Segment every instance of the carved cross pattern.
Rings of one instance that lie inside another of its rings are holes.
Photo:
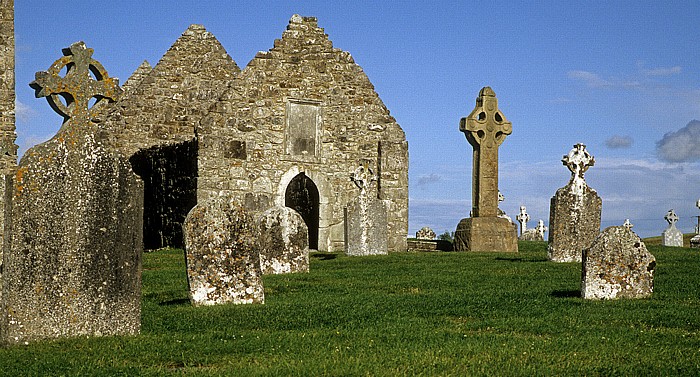
[[[63,116],[66,121],[71,118],[88,118],[93,114],[95,107],[89,108],[89,103],[92,98],[96,99],[95,105],[105,98],[111,102],[117,100],[122,91],[119,86],[118,79],[109,77],[102,64],[92,58],[94,50],[86,47],[83,42],[77,42],[62,51],[65,56],[55,61],[47,71],[36,72],[35,79],[30,85],[34,90],[37,98],[46,97],[52,108],[58,113]],[[64,77],[59,76],[64,67],[68,67]],[[64,105],[59,96],[66,100]],[[94,79],[90,74],[94,74]]]
[[[586,150],[586,146],[581,143],[577,143],[569,153],[562,158],[562,163],[572,172],[572,180],[577,178],[584,179],[584,174],[595,162],[594,157]]]
[[[623,224],[622,226],[628,229],[629,230],[631,230],[634,226],[630,221],[629,219],[626,219]]]
[[[472,217],[498,217],[498,149],[508,135],[512,133],[512,124],[503,116],[498,107],[498,101],[493,90],[489,87],[482,88],[476,101],[476,106],[468,116],[460,120],[460,129],[465,135],[473,150],[472,189]]]
[[[351,176],[351,179],[355,184],[361,191],[363,193],[370,187],[371,183],[377,180],[377,178],[372,170],[369,166],[369,163],[365,161],[356,169]]]
[[[516,220],[521,223],[521,233],[525,232],[526,229],[527,231],[527,223],[530,219],[530,215],[526,212],[526,207],[524,206],[520,206],[520,213],[516,216]]]
[[[548,227],[544,226],[544,224],[543,220],[540,219],[535,229],[538,233],[539,234],[544,238],[544,232],[548,230]]]
[[[670,226],[675,226],[675,224],[679,219],[674,210],[672,209],[667,212],[667,213],[664,217],[664,219],[668,222]]]

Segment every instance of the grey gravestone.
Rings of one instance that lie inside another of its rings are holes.
[[[93,51],[80,42],[64,50],[64,57],[56,61],[47,72],[38,72],[32,85],[38,97],[47,97],[53,108],[67,120],[59,131],[51,140],[27,150],[12,181],[10,230],[4,253],[4,304],[2,338],[6,343],[25,343],[38,339],[86,335],[90,336],[136,334],[140,329],[140,313],[143,194],[142,183],[132,171],[128,160],[108,146],[109,135],[92,121],[99,114],[102,100],[115,100],[121,91],[117,79],[110,78],[102,66],[91,57]],[[99,102],[89,109],[88,100],[93,97],[101,98]],[[58,75],[64,67],[69,67],[64,78]],[[59,95],[69,99],[67,103],[60,102]],[[91,78],[90,71],[99,79]]]
[[[678,217],[673,209],[670,209],[664,217],[664,218],[669,224],[668,228],[662,232],[662,246],[679,247],[683,247],[683,235],[681,231],[677,229],[675,225],[679,218]]]
[[[196,205],[188,214],[183,225],[186,249],[186,259],[190,301],[194,306],[230,303],[239,304],[264,303],[264,294],[261,276],[260,261],[257,245],[258,230],[251,214],[227,196],[217,196]]]
[[[359,195],[348,203],[346,221],[346,254],[353,256],[377,255],[388,254],[387,237],[387,211],[385,203],[377,198],[373,183],[377,179],[367,162],[356,169],[352,176],[352,180],[360,190]]]
[[[690,239],[690,247],[693,248],[700,248],[700,216],[696,216],[698,221],[698,223],[695,229],[695,230],[696,235]],[[696,206],[700,209],[700,199],[697,200]]]
[[[259,229],[259,246],[261,270],[263,274],[275,274],[305,272],[309,272],[309,259],[308,232],[306,224],[300,214],[291,208],[280,206],[275,206],[264,212],[258,219]]]
[[[468,117],[461,119],[460,126],[473,150],[472,187],[472,217],[461,220],[456,229],[454,239],[454,247],[456,251],[481,251],[518,252],[517,231],[513,224],[507,218],[499,217],[498,198],[498,149],[508,135],[512,133],[512,125],[504,116],[498,108],[498,101],[493,90],[489,87],[483,87],[480,92],[474,109]]]
[[[641,298],[648,297],[653,293],[653,281],[656,264],[655,258],[647,249],[644,243],[628,226],[614,226],[605,229],[594,241],[590,248],[584,250],[582,265],[582,298],[587,299]]]
[[[544,233],[549,229],[544,226],[544,222],[540,219],[536,228],[532,229],[527,229],[519,238],[519,240],[534,241],[545,241]]]
[[[584,174],[590,166],[594,166],[594,158],[586,150],[585,145],[578,143],[562,160],[563,164],[571,171],[571,178],[568,184],[557,191],[551,200],[550,211],[548,257],[550,261],[561,262],[581,262],[581,254],[584,248],[588,248],[600,232],[602,201],[595,191],[586,184]]]
[[[433,240],[437,237],[435,233],[431,228],[427,227],[423,227],[418,231],[416,233],[416,238],[419,239],[429,240]]]

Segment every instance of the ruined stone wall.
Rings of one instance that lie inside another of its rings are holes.
[[[5,176],[11,176],[16,168],[17,151],[15,127],[15,54],[14,21],[14,0],[0,0],[0,245],[4,244],[6,220],[6,211],[11,210],[5,206],[10,204],[5,199],[5,194],[9,186],[6,182]],[[0,251],[0,263],[2,259],[4,247]],[[0,265],[0,277],[2,269]]]
[[[408,149],[404,133],[378,96],[368,78],[349,53],[333,47],[332,43],[314,18],[304,18],[294,15],[283,35],[268,52],[260,52],[234,80],[230,89],[202,120],[199,129],[199,161],[198,202],[224,191],[230,192],[250,209],[262,212],[273,204],[284,205],[285,188],[299,172],[304,172],[318,187],[320,200],[319,250],[342,251],[344,236],[344,209],[349,201],[358,195],[359,191],[350,178],[351,173],[365,160],[380,178],[378,197],[386,202],[389,210],[390,237],[389,250],[406,251],[408,191]]]

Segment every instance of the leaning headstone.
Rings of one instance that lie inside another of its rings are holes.
[[[472,187],[472,206],[471,217],[462,219],[455,230],[454,245],[456,251],[480,251],[513,252],[518,252],[517,232],[509,219],[499,217],[498,200],[498,149],[508,135],[512,133],[512,124],[503,115],[498,107],[498,101],[493,90],[489,87],[483,87],[480,92],[474,109],[469,116],[461,119],[460,126],[473,150]]]
[[[274,206],[263,213],[258,219],[259,233],[259,249],[261,270],[263,274],[278,274],[304,272],[309,272],[309,254],[308,229],[302,217],[297,211],[285,206]]]
[[[424,227],[422,228],[416,232],[416,238],[418,239],[429,240],[433,240],[437,237],[436,236],[435,232],[429,227]]]
[[[260,261],[257,245],[258,230],[251,214],[227,196],[217,196],[196,205],[188,214],[183,225],[186,251],[186,260],[190,302],[196,306],[229,303],[239,304],[264,303],[264,294],[261,276]]]
[[[676,228],[676,224],[679,218],[678,217],[673,209],[670,209],[664,217],[664,218],[669,224],[668,228],[662,232],[662,245],[672,247],[683,247],[683,235],[681,231]]]
[[[590,248],[584,250],[582,265],[582,298],[587,299],[597,299],[642,298],[651,296],[653,289],[653,281],[656,264],[655,258],[647,249],[643,241],[630,229],[624,226],[613,226],[606,229],[595,239]]]
[[[100,63],[92,58],[93,51],[79,41],[63,51],[65,56],[55,62],[48,71],[38,72],[32,85],[38,97],[46,97],[54,110],[64,117],[65,122],[53,139],[27,150],[12,181],[11,212],[5,249],[3,273],[3,309],[2,340],[9,344],[26,343],[39,339],[77,336],[126,335],[140,332],[143,185],[133,172],[127,158],[109,146],[110,135],[95,122],[105,102],[116,100],[121,92],[116,78],[110,78]],[[89,100],[94,97],[102,99],[90,108]],[[59,75],[65,67],[68,71],[63,78]],[[69,99],[67,103],[61,102],[59,95]]]
[[[346,255],[359,256],[388,254],[387,237],[387,212],[385,203],[377,198],[375,185],[376,177],[367,163],[363,163],[354,172],[351,177],[360,191],[357,197],[348,203],[346,219]]]
[[[559,189],[551,199],[550,210],[548,257],[550,261],[561,262],[581,262],[581,254],[584,249],[588,248],[600,232],[602,201],[595,191],[586,184],[584,174],[594,163],[594,158],[586,149],[585,145],[578,143],[567,155],[563,156],[562,163],[571,171],[571,178],[567,185]]]

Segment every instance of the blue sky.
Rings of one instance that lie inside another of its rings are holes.
[[[190,23],[202,24],[215,35],[242,69],[260,50],[268,50],[284,31],[291,15],[316,16],[335,46],[350,52],[369,77],[383,101],[405,131],[410,145],[410,202],[409,234],[427,225],[438,233],[453,231],[460,219],[468,216],[471,205],[471,148],[458,128],[460,118],[470,114],[480,88],[490,85],[496,92],[502,112],[513,124],[513,132],[500,148],[500,187],[507,200],[500,207],[514,218],[520,205],[527,205],[533,227],[539,218],[548,222],[550,197],[569,180],[569,173],[559,160],[578,142],[583,142],[597,162],[586,174],[586,181],[603,198],[603,226],[619,225],[628,217],[640,236],[659,235],[665,227],[664,214],[673,207],[681,218],[678,225],[685,233],[693,230],[700,211],[694,206],[700,195],[700,121],[700,93],[700,27],[700,1],[615,1],[542,1],[527,5],[514,1],[381,2],[359,1],[117,1],[113,2],[16,0],[15,8],[18,118],[17,129],[20,151],[50,138],[59,129],[61,118],[28,87],[36,71],[46,70],[72,42],[85,41],[110,74],[124,82],[144,59],[154,65]]]

